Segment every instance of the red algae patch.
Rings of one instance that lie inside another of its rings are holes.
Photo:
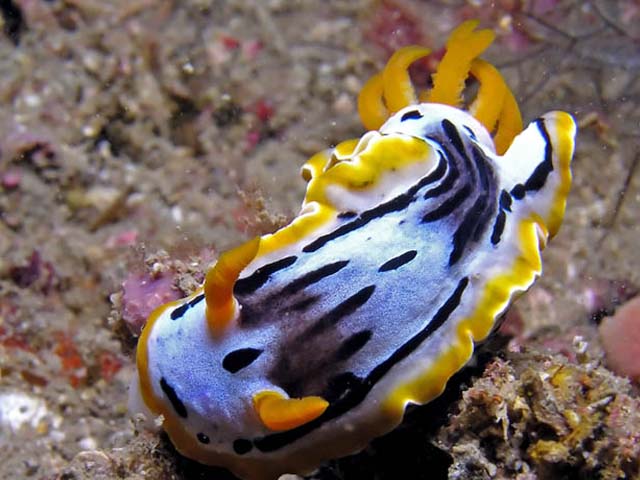
[[[168,276],[161,276],[157,278],[152,278],[147,275],[131,274],[123,284],[123,308],[122,315],[123,319],[129,328],[134,334],[138,335],[150,313],[157,307],[163,304],[180,298],[180,293],[173,286],[173,279]]]
[[[636,297],[618,309],[614,315],[606,317],[602,320],[599,329],[600,336],[606,355],[606,362],[608,367],[619,375],[627,376],[636,382],[640,381],[640,297]]]

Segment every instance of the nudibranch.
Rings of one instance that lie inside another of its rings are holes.
[[[137,346],[138,377],[132,386],[132,402],[153,417],[161,417],[163,427],[180,453],[199,462],[226,467],[244,480],[272,479],[283,473],[307,473],[325,460],[354,453],[401,422],[407,404],[425,404],[441,393],[450,377],[471,358],[475,344],[489,336],[513,297],[528,289],[541,272],[541,251],[560,226],[571,181],[570,165],[576,128],[571,115],[558,111],[545,114],[523,128],[518,105],[498,70],[478,56],[494,41],[491,30],[476,30],[476,21],[461,24],[450,37],[429,91],[417,93],[406,69],[430,51],[416,46],[401,48],[363,88],[358,107],[368,133],[314,156],[301,169],[308,186],[300,213],[288,226],[223,253],[207,273],[203,287],[187,298],[161,306],[149,318]],[[473,101],[466,106],[462,94],[469,74],[480,85]]]

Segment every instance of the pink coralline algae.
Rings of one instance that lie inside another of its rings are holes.
[[[135,335],[139,335],[148,317],[155,308],[165,303],[176,300],[182,297],[181,293],[173,287],[173,279],[169,276],[161,276],[154,278],[146,274],[131,274],[124,282],[122,286],[123,295],[122,298],[122,318],[131,332]]]
[[[130,230],[127,230],[113,235],[108,238],[105,243],[105,246],[109,248],[124,247],[135,245],[137,241],[138,237],[138,231],[134,229]]]
[[[21,182],[22,176],[20,172],[15,170],[11,170],[3,173],[0,177],[0,184],[4,188],[8,190],[12,190],[18,188]]]
[[[603,347],[605,351],[607,366],[620,375],[626,376],[637,382],[640,382],[640,295],[626,303],[617,310],[614,315],[604,318],[599,327],[599,331]]]

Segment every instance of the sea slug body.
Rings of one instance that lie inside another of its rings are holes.
[[[162,415],[163,427],[181,454],[203,463],[224,466],[245,480],[273,479],[282,473],[307,473],[325,460],[357,452],[373,438],[394,428],[401,421],[407,403],[424,404],[440,394],[449,378],[471,358],[474,343],[487,337],[513,297],[529,288],[541,272],[541,251],[560,226],[571,181],[570,164],[574,149],[575,123],[569,114],[551,111],[523,128],[515,99],[495,68],[478,57],[495,38],[490,30],[475,31],[476,22],[466,22],[453,31],[429,92],[415,93],[407,72],[408,65],[429,52],[419,46],[402,48],[390,60],[385,70],[366,83],[358,103],[368,133],[312,157],[301,170],[308,185],[300,214],[290,225],[223,254],[208,272],[203,287],[187,298],[161,306],[151,315],[140,338],[137,353],[138,378],[132,384],[132,401],[152,417]],[[476,100],[465,110],[460,99],[468,73],[480,83]]]

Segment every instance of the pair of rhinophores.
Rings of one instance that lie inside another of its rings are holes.
[[[553,111],[533,121],[524,131],[517,103],[496,68],[478,57],[495,38],[490,30],[474,31],[478,22],[465,22],[452,33],[429,92],[416,93],[408,77],[407,66],[430,52],[422,47],[406,47],[395,53],[383,71],[367,82],[359,97],[359,110],[368,133],[312,157],[301,169],[308,186],[300,214],[287,226],[223,254],[208,272],[203,287],[185,299],[162,306],[151,315],[138,343],[137,358],[139,378],[132,384],[132,403],[151,417],[163,416],[162,426],[181,453],[202,463],[227,467],[242,479],[275,479],[281,473],[307,473],[323,461],[361,450],[372,438],[393,429],[401,420],[407,403],[425,404],[442,392],[448,379],[470,359],[475,342],[485,339],[514,296],[530,287],[541,271],[540,251],[560,227],[571,180],[569,165],[573,154],[575,125],[569,114]],[[480,83],[477,98],[465,109],[460,98],[469,73]]]

